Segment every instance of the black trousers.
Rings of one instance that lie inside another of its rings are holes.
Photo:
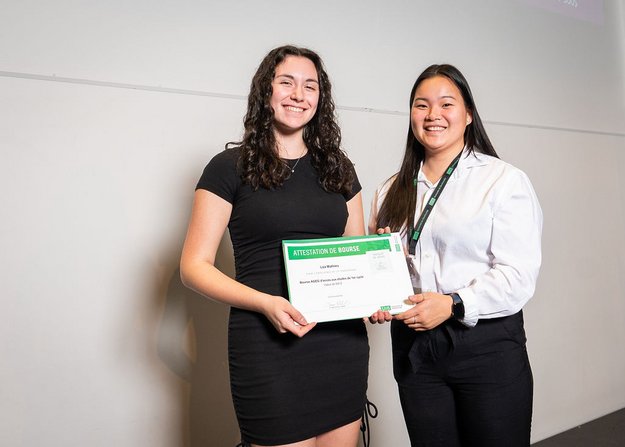
[[[394,373],[398,386],[402,408],[412,447],[526,447],[530,445],[533,391],[533,379],[525,344],[522,311],[512,316],[481,321],[472,329],[453,321],[449,321],[430,331],[418,333],[407,328],[401,322],[393,321],[392,328]]]

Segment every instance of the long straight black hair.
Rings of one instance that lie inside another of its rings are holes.
[[[389,189],[381,206],[377,220],[378,228],[390,227],[392,231],[398,231],[405,225],[414,221],[416,202],[416,189],[414,184],[421,163],[425,158],[425,148],[413,134],[409,117],[409,123],[404,157],[399,171]],[[470,153],[477,152],[493,156],[499,158],[486,132],[476,107],[471,90],[466,79],[456,67],[448,64],[438,64],[427,67],[416,80],[411,90],[409,106],[412,110],[416,90],[424,80],[439,76],[444,77],[451,81],[460,91],[466,108],[473,120],[466,128],[464,134],[464,143]]]

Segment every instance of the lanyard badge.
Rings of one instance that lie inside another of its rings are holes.
[[[443,175],[423,210],[415,226],[410,225],[408,235],[410,235],[409,246],[409,254],[414,255],[417,242],[421,234],[423,228],[432,211],[448,181],[457,166],[457,165],[462,154],[462,150],[450,164]],[[416,176],[414,179],[414,187],[416,190],[417,181]]]

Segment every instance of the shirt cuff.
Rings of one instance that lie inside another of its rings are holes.
[[[477,304],[475,295],[473,291],[469,288],[459,289],[460,290],[455,291],[461,298],[463,302],[465,314],[463,319],[459,320],[461,323],[468,327],[473,327],[477,324],[478,320],[479,310]]]

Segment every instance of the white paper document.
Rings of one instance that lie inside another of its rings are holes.
[[[399,233],[381,235],[301,240],[286,240],[282,242],[290,300],[294,307],[303,313],[308,322],[320,322],[367,317],[379,310],[389,311],[393,315],[413,307],[408,300],[413,290]]]

